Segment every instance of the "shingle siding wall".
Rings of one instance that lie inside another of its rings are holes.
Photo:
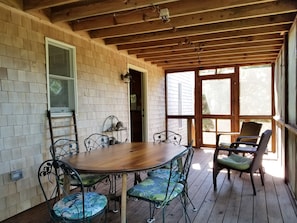
[[[155,129],[163,129],[165,116],[164,81],[164,73],[161,69],[134,58],[130,58],[114,49],[107,47],[100,43],[70,33],[67,28],[63,30],[12,9],[8,8],[0,3],[0,221],[8,218],[40,203],[43,199],[37,180],[37,168],[42,161],[50,157],[48,149],[50,144],[48,126],[48,121],[46,116],[47,102],[45,51],[45,37],[47,37],[61,41],[76,47],[78,100],[78,107],[77,122],[80,145],[83,149],[83,138],[94,132],[101,132],[104,119],[111,114],[115,115],[128,126],[129,105],[127,84],[120,80],[120,74],[127,70],[127,62],[147,71],[148,75],[148,140],[150,140]],[[10,171],[22,169],[24,178],[13,183],[10,178]]]

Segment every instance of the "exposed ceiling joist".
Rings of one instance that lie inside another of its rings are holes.
[[[23,0],[23,10],[35,16],[40,15],[41,20],[47,17],[47,20],[58,26],[69,25],[73,31],[84,36],[88,35],[91,40],[103,42],[107,45],[114,45],[119,50],[124,50],[129,54],[160,67],[171,70],[184,69],[190,69],[205,66],[209,67],[266,63],[270,63],[275,60],[284,42],[284,36],[289,30],[296,17],[297,9],[297,0],[214,0],[210,1],[200,0],[78,0]],[[166,17],[159,18],[164,11]],[[0,0],[5,4],[8,0]]]
[[[105,28],[97,29],[90,34],[95,38],[99,37],[102,38],[107,38],[120,36],[124,36],[136,34],[151,33],[166,30],[178,29],[188,27],[211,24],[219,22],[222,23],[226,22],[246,19],[263,17],[264,16],[279,15],[294,12],[292,9],[292,5],[282,2],[270,2],[265,4],[257,5],[252,5],[244,7],[227,9],[202,13],[198,13],[171,18],[170,22],[166,24],[159,19],[151,22],[143,23],[143,22],[132,25],[128,24],[128,25],[117,26],[109,28]]]
[[[262,27],[261,29],[257,28],[254,28],[242,30],[238,30],[220,33],[215,33],[205,34],[188,37],[189,36],[162,40],[158,41],[151,41],[138,43],[124,44],[118,45],[118,50],[141,49],[149,49],[149,48],[153,50],[156,46],[161,47],[166,46],[183,44],[197,42],[220,40],[232,41],[233,38],[246,37],[250,37],[268,34],[277,34],[280,36],[281,33],[285,33],[289,28],[291,24],[284,24],[286,25],[281,25]]]
[[[69,21],[97,15],[103,15],[109,13],[114,13],[134,10],[138,10],[144,8],[154,5],[158,5],[170,2],[179,1],[177,0],[135,0],[123,1],[105,0],[103,1],[84,1],[87,3],[67,7],[53,10],[51,17],[51,21],[54,22]]]
[[[152,41],[164,39],[169,39],[173,38],[186,36],[186,37],[199,35],[211,33],[219,33],[252,28],[262,28],[267,26],[276,25],[287,24],[291,24],[295,17],[297,13],[288,13],[288,14],[269,16],[234,21],[230,21],[222,23],[219,22],[206,25],[197,26],[193,26],[179,29],[173,29],[169,31],[163,31],[147,33],[140,34],[134,35],[116,37],[112,38],[108,38],[104,39],[106,44],[111,44],[134,43],[139,42]],[[91,33],[91,38],[97,38],[95,33]]]
[[[230,1],[212,0],[212,5],[207,1],[200,1],[198,5],[196,0],[185,0],[183,1],[178,1],[162,5],[154,5],[136,10],[126,11],[117,13],[115,12],[106,14],[99,16],[95,16],[84,19],[80,19],[73,21],[72,27],[74,31],[89,30],[100,29],[116,27],[124,25],[128,25],[147,22],[155,21],[160,20],[159,18],[158,9],[163,8],[168,8],[170,11],[170,18],[173,19],[179,17],[195,14],[209,12],[214,12],[217,10],[229,9],[231,7],[233,8],[242,6],[257,5],[261,3],[272,2],[276,3],[276,0],[248,0]]]

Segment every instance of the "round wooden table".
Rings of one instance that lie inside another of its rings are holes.
[[[121,205],[121,222],[126,223],[126,206],[127,198],[126,194],[127,188],[127,174],[130,172],[135,172],[157,168],[164,165],[172,160],[176,156],[180,154],[186,150],[186,147],[167,143],[138,142],[136,143],[125,143],[112,145],[107,148],[94,150],[87,152],[83,152],[65,159],[63,160],[81,173],[122,174],[122,182]]]

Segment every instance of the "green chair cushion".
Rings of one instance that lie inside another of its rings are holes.
[[[108,175],[98,174],[82,174],[80,175],[82,183],[84,187],[91,187],[98,183],[99,182],[103,181],[104,179],[108,177]],[[75,186],[81,185],[79,184],[81,183],[77,181],[71,178],[70,185]],[[60,180],[60,184],[63,184],[64,179],[62,177]]]
[[[183,184],[171,181],[168,191],[167,196],[166,198],[167,187],[168,185],[168,180],[157,177],[149,177],[145,179],[140,183],[134,186],[127,191],[127,194],[130,196],[149,201],[153,202],[160,205],[164,204],[164,205],[182,193],[184,186]]]
[[[89,187],[94,185],[99,182],[103,181],[104,179],[108,177],[108,175],[98,174],[80,174],[81,180],[82,180],[82,184],[86,187]]]
[[[249,168],[252,161],[252,159],[235,154],[231,154],[230,156],[226,157],[220,158],[217,160],[218,162],[219,163],[229,167],[232,168],[240,170],[245,170]]]

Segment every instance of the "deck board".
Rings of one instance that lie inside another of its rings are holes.
[[[257,194],[254,198],[254,209],[253,207],[254,216],[253,214],[254,222],[268,223],[267,213],[266,202],[266,197],[265,190],[263,189],[257,191]],[[260,186],[262,187],[261,183]]]
[[[278,200],[278,195],[277,197],[276,192],[273,177],[269,175],[266,174],[265,177],[265,185],[266,199],[266,203],[268,215],[268,218],[269,222],[280,222],[282,221],[282,217]]]
[[[225,212],[224,218],[222,222],[229,223],[237,223],[239,214],[241,202],[241,195],[243,184],[241,180],[237,177],[234,177],[233,179],[233,183],[232,187],[233,193],[230,194],[229,202],[228,202]]]
[[[265,188],[261,184],[260,175],[255,175],[254,179],[257,195],[254,197],[249,175],[244,173],[240,178],[238,172],[232,172],[230,182],[227,178],[227,174],[224,170],[217,176],[217,192],[213,191],[212,172],[212,161],[213,149],[204,149],[196,149],[195,152],[188,182],[189,186],[189,195],[192,201],[197,208],[197,212],[193,212],[190,204],[188,207],[188,213],[190,218],[193,223],[215,223],[219,222],[232,223],[241,223],[245,222],[250,223],[267,222],[272,223],[277,222],[290,223],[297,222],[296,209],[295,205],[290,197],[287,187],[284,183],[283,178],[279,175],[274,176],[273,173],[279,170],[276,160],[266,157],[263,163],[266,171],[265,178]],[[39,205],[31,209],[4,221],[1,223],[45,223],[49,221],[47,211],[45,205]],[[127,204],[127,216],[128,222],[133,222],[138,223],[145,222],[149,215],[149,206],[147,202],[142,201],[129,198]],[[166,208],[166,216],[167,222],[173,222],[184,223],[185,221],[182,209],[180,202],[176,199]],[[107,218],[107,223],[120,223],[120,212],[117,213],[109,212]],[[108,190],[108,184],[100,184],[97,189],[98,191],[106,194]],[[133,186],[134,174],[128,174],[128,188]],[[159,208],[156,214],[156,222],[162,222],[162,212]],[[117,194],[121,193],[121,178],[117,178]],[[110,201],[110,209],[113,209],[114,202]],[[146,176],[146,172],[141,172],[142,177]]]
[[[278,196],[278,200],[280,209],[282,214],[283,222],[290,223],[296,222],[296,219],[291,217],[295,215],[295,212],[292,206],[288,192],[284,186],[283,187],[283,183],[281,179],[276,179],[275,182],[276,191]]]

